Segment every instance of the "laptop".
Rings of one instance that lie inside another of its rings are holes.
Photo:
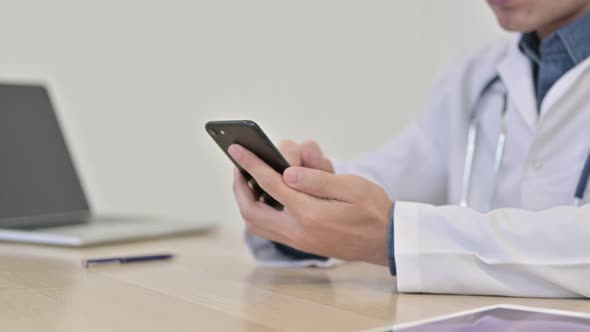
[[[48,93],[45,87],[41,85],[0,84],[0,241],[13,241],[68,246],[84,246],[112,242],[156,237],[206,230],[214,226],[215,221],[195,220],[179,220],[171,218],[107,216],[96,215],[92,212],[81,184]]]

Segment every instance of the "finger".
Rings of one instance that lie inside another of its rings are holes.
[[[249,185],[246,179],[240,172],[237,168],[233,168],[233,179],[234,177],[233,186],[233,190],[237,200],[238,198],[238,194],[240,199],[247,201],[256,201],[257,199],[256,195],[252,188]]]
[[[301,160],[302,166],[322,170],[330,173],[334,173],[333,166],[329,160],[325,158],[318,144],[314,141],[306,141],[300,146],[301,152]],[[293,164],[291,166],[299,166]]]
[[[241,215],[244,220],[249,219],[252,210],[255,209],[255,204],[258,200],[258,198],[252,189],[243,175],[236,169],[234,169],[234,177],[233,190],[236,201]]]
[[[281,175],[268,165],[261,160],[254,154],[241,146],[233,143],[228,149],[228,152],[234,160],[252,176],[263,190],[285,206],[298,205],[307,198],[303,194],[291,188],[285,184]]]
[[[299,147],[294,141],[288,140],[282,140],[278,145],[278,149],[288,162],[292,166],[301,166],[302,164],[301,155]]]
[[[301,192],[321,198],[332,199],[347,202],[354,202],[358,201],[360,197],[363,197],[365,188],[362,181],[355,176],[343,175],[336,175],[319,170],[302,167],[290,167],[284,171],[283,176],[285,183],[291,187]]]
[[[234,193],[242,217],[246,223],[248,230],[256,235],[261,236],[267,239],[282,237],[283,229],[279,222],[282,217],[278,211],[257,200],[252,190],[245,179],[237,169],[234,172]]]

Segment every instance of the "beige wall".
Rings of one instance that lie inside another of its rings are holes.
[[[250,0],[132,1],[0,0],[0,78],[4,80],[44,81],[49,84],[90,199],[96,210],[162,214],[199,218],[217,218],[231,224],[239,225],[232,197],[230,164],[204,132],[203,125],[207,120],[244,118],[256,120],[272,138],[317,139],[331,157],[348,158],[376,146],[395,133],[421,106],[434,73],[451,60],[502,35],[483,0],[438,0],[388,1],[358,0]]]

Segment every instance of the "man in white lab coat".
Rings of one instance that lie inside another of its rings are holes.
[[[363,261],[388,266],[396,278],[399,291],[546,297],[590,297],[590,204],[584,205],[584,197],[578,197],[578,208],[573,204],[575,192],[588,182],[582,175],[590,149],[590,0],[488,0],[501,26],[507,30],[522,32],[513,40],[486,48],[440,76],[434,84],[427,109],[399,135],[383,147],[352,162],[333,162],[323,156],[317,144],[285,142],[279,147],[292,165],[282,176],[241,146],[231,145],[228,153],[257,180],[262,188],[286,207],[282,212],[260,202],[239,172],[235,173],[234,192],[247,228],[247,240],[259,260],[278,265],[329,265],[337,259]]]

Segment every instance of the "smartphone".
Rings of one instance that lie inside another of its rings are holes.
[[[235,120],[233,121],[211,121],[206,123],[205,128],[208,133],[218,145],[245,177],[252,186],[259,196],[263,198],[265,203],[278,210],[283,210],[283,205],[267,193],[257,184],[255,179],[236,162],[232,158],[227,151],[229,146],[233,144],[239,144],[255,154],[281,175],[290,165],[271,141],[262,130],[254,121],[246,120]],[[273,242],[276,248],[285,255],[295,258],[302,259],[327,260],[328,258],[304,252],[281,243]]]
[[[229,146],[233,144],[239,144],[255,154],[281,175],[290,165],[258,125],[254,121],[246,120],[236,120],[234,121],[211,121],[206,123],[205,128],[208,133],[244,176],[252,186],[259,196],[263,198],[265,203],[279,210],[283,210],[283,205],[267,193],[257,184],[255,179],[238,164],[233,159],[227,151]]]

